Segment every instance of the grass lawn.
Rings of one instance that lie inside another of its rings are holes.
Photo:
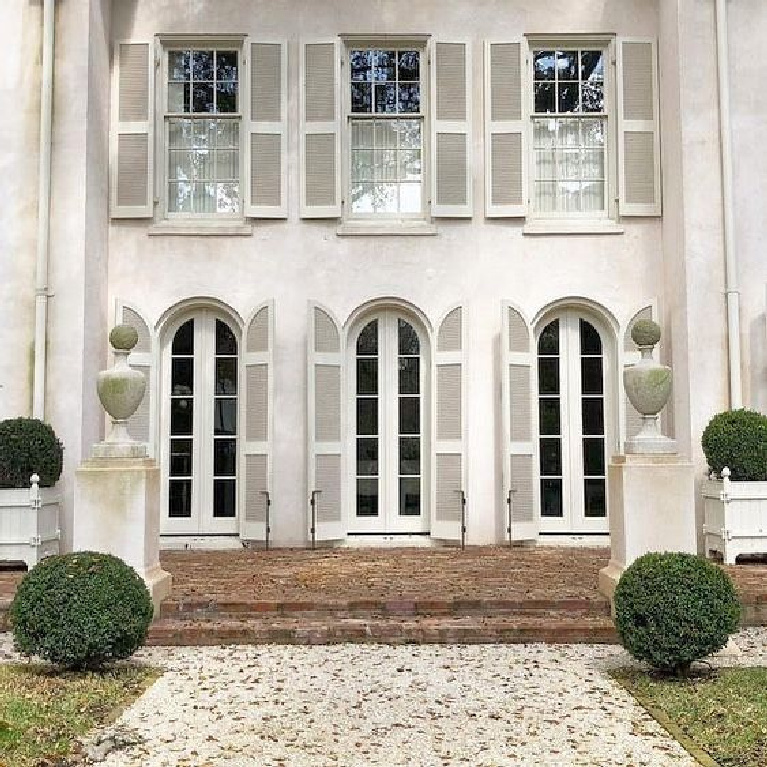
[[[685,679],[664,679],[653,674],[624,670],[613,674],[646,708],[662,712],[694,743],[723,767],[764,767],[767,763],[767,668],[732,668],[708,672]]]
[[[76,756],[78,748],[76,738],[95,727],[111,722],[125,706],[137,698],[159,675],[157,671],[136,665],[123,665],[100,673],[70,673],[54,674],[49,666],[33,664],[0,664],[0,767],[35,767],[40,764],[66,764],[65,757]]]

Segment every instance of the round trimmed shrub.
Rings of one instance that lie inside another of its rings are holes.
[[[709,422],[702,435],[701,444],[710,469],[720,476],[723,468],[727,466],[730,470],[732,480],[747,481],[767,481],[767,416],[755,411],[739,409],[716,414]]]
[[[75,552],[44,559],[25,576],[17,590],[9,612],[16,648],[24,654],[37,656],[68,669],[98,668],[111,661],[129,657],[145,642],[148,628],[153,616],[153,605],[148,589],[134,569],[115,556],[92,552]]]
[[[35,473],[39,474],[41,487],[52,487],[61,476],[63,461],[63,446],[50,425],[37,419],[20,417],[0,421],[0,488],[28,488],[30,484],[30,476]]]
[[[639,558],[624,571],[616,588],[614,599],[616,628],[624,646],[633,657],[645,661],[665,673],[685,674],[693,662],[720,650],[726,645],[729,635],[736,630],[740,616],[740,606],[734,586],[728,575],[720,568],[700,557],[683,553],[649,553]]]

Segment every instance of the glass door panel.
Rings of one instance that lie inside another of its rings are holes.
[[[359,518],[377,518],[379,514],[379,365],[379,357],[378,320],[373,320],[364,327],[357,340],[356,351],[356,515]]]

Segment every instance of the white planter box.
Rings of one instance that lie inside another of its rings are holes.
[[[23,488],[0,489],[0,561],[24,561],[31,570],[45,556],[59,553],[60,541],[59,509],[60,497],[57,488],[40,488],[40,505],[38,509],[30,500],[30,490]]]
[[[703,482],[705,551],[708,553],[720,552],[726,564],[735,564],[736,557],[741,554],[767,553],[767,482],[732,481],[727,478],[720,480],[709,479]]]

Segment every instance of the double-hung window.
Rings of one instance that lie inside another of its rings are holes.
[[[165,177],[164,182],[165,212],[169,218],[190,217],[212,218],[223,217],[237,217],[242,215],[241,167],[241,78],[240,51],[232,47],[189,47],[165,49],[164,116]]]
[[[347,130],[349,154],[349,188],[347,198],[347,216],[351,219],[392,219],[423,218],[425,201],[424,186],[424,138],[425,90],[422,84],[425,63],[423,50],[413,47],[373,47],[350,45],[347,50],[348,71],[347,100]]]

